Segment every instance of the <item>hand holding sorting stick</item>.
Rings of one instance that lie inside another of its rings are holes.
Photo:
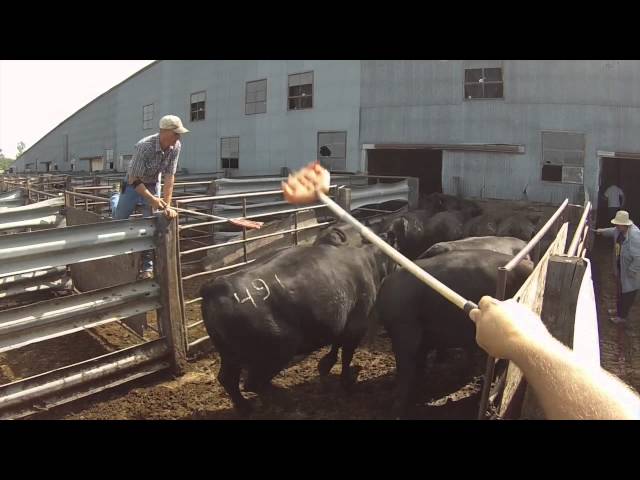
[[[312,203],[318,200],[318,196],[317,192],[328,193],[329,187],[330,176],[329,172],[320,165],[318,161],[309,164],[304,168],[289,176],[287,182],[282,182],[282,187],[285,200],[290,203],[295,204],[307,204]]]

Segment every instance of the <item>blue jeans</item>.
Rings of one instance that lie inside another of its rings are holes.
[[[125,178],[126,187],[123,193],[111,195],[110,201],[112,212],[112,217],[114,220],[127,219],[133,214],[138,205],[142,205],[142,212],[144,217],[148,217],[152,216],[152,206],[141,195],[137,193],[132,185],[131,186]],[[153,271],[152,251],[144,251],[142,254],[142,271]],[[159,184],[157,183],[154,185],[145,184],[152,194],[159,196]]]

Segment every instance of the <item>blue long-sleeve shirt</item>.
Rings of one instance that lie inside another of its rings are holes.
[[[620,256],[620,269],[619,273],[616,261],[615,270],[620,276],[622,291],[624,293],[640,289],[640,231],[636,225],[632,224],[629,228],[626,236],[621,245]],[[618,235],[618,230],[614,227],[599,229],[602,235],[612,238],[614,242]]]

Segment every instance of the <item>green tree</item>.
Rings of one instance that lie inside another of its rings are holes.
[[[8,171],[10,165],[16,160],[2,156],[0,158],[0,170]]]
[[[26,146],[24,142],[20,141],[17,145],[17,153],[16,158],[20,157],[25,149]]]

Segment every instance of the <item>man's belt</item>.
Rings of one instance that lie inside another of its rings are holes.
[[[149,191],[154,192],[156,191],[157,183],[158,182],[142,182]],[[124,193],[124,192],[129,184],[128,185],[128,181],[123,181],[122,184],[121,192]]]

